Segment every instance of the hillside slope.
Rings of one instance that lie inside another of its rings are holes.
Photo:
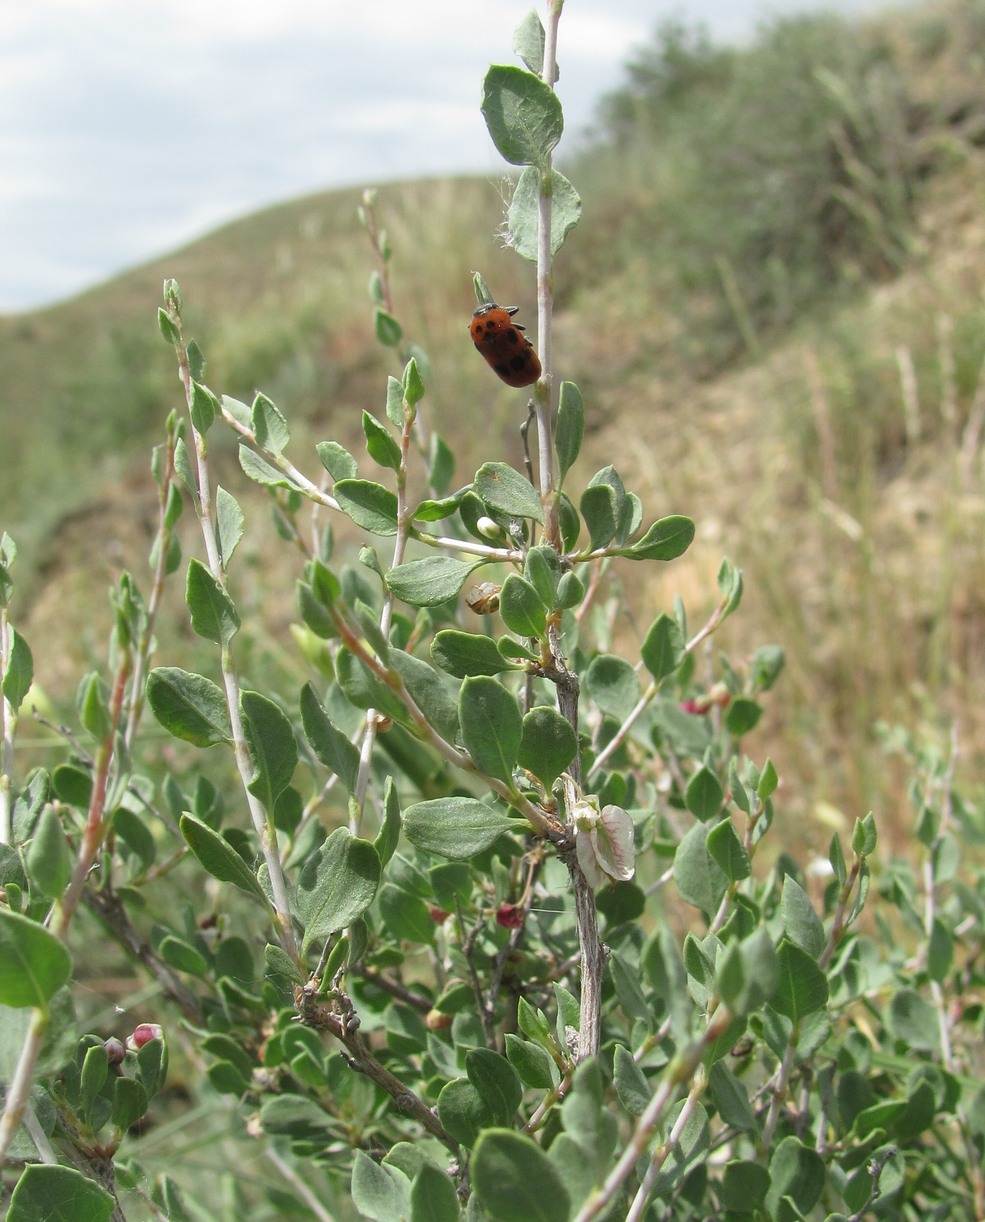
[[[985,261],[985,161],[973,133],[949,122],[937,132],[948,156],[922,186],[901,272],[820,303],[713,378],[698,377],[681,354],[681,315],[671,300],[640,315],[640,262],[613,262],[608,276],[578,279],[602,220],[600,196],[587,197],[584,223],[559,261],[555,375],[578,382],[586,399],[590,432],[573,478],[577,487],[610,462],[643,497],[651,515],[686,512],[699,524],[696,545],[651,588],[623,590],[617,631],[638,634],[681,592],[696,623],[715,601],[714,575],[723,552],[746,571],[746,607],[726,628],[729,647],[742,651],[770,639],[783,645],[789,664],[755,744],[785,777],[785,808],[804,817],[800,832],[821,846],[833,818],[894,811],[899,786],[875,728],[883,720],[943,742],[956,723],[969,772],[985,757],[978,692],[985,677],[985,501],[982,494],[985,326],[980,289]],[[122,565],[143,579],[155,506],[147,456],[179,396],[168,350],[153,324],[162,278],[178,277],[214,390],[248,398],[258,386],[280,404],[294,426],[296,462],[317,472],[313,443],[331,437],[361,451],[359,412],[382,409],[386,376],[398,363],[374,344],[365,285],[374,264],[356,218],[357,192],[322,195],[259,214],[51,311],[0,321],[3,433],[17,459],[2,505],[35,572],[22,586],[18,620],[38,655],[40,680],[56,698],[70,694],[81,668],[100,659],[111,618],[94,611]],[[428,418],[464,455],[459,483],[483,460],[520,458],[518,396],[488,380],[468,341],[469,271],[479,267],[500,296],[534,315],[529,269],[497,243],[502,204],[497,183],[466,181],[394,185],[380,192],[379,212],[391,235],[397,310],[410,338],[429,353]],[[255,611],[249,630],[290,686],[302,670],[288,632],[294,573],[272,567],[264,546],[265,500],[245,486],[227,442],[223,477],[260,527],[239,571]],[[161,644],[186,633],[179,589],[173,590]]]

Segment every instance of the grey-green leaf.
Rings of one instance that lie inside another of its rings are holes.
[[[336,829],[306,863],[299,878],[297,895],[298,913],[305,929],[302,951],[306,951],[314,940],[323,939],[352,923],[368,909],[377,892],[381,873],[380,859],[375,847],[368,841],[353,837],[346,827]]]
[[[203,676],[174,667],[161,667],[153,670],[148,677],[146,691],[148,702],[156,718],[174,736],[200,747],[206,747],[231,740],[231,731],[224,693],[218,686]]]
[[[62,942],[41,924],[5,907],[0,909],[0,1004],[18,1009],[31,1007],[44,1009],[51,999],[68,981],[71,971],[71,959]]]
[[[472,1180],[481,1205],[489,1217],[500,1222],[568,1222],[570,1199],[562,1178],[548,1157],[530,1137],[510,1130],[493,1128],[484,1130],[476,1143],[471,1164]]]
[[[549,706],[536,706],[523,716],[521,738],[517,758],[517,763],[539,778],[549,792],[556,778],[567,768],[577,751],[577,737],[569,722],[555,709]]]
[[[498,810],[474,798],[453,796],[425,801],[411,806],[404,813],[404,830],[408,840],[418,849],[454,860],[465,860],[487,849],[504,833],[517,826],[517,822]]]
[[[412,606],[423,607],[435,606],[445,602],[457,595],[473,570],[483,562],[465,563],[446,556],[433,556],[409,562],[391,569],[386,574],[387,585],[395,596]]]
[[[228,644],[240,627],[240,619],[231,598],[209,570],[198,559],[192,558],[189,562],[186,585],[186,601],[194,631],[200,636],[217,644]]]
[[[272,812],[278,797],[291,781],[298,761],[298,745],[291,722],[277,704],[259,693],[252,691],[243,691],[239,700],[244,733],[254,772],[248,790],[261,801],[268,812]]]
[[[505,161],[515,165],[545,165],[548,157],[559,141],[563,130],[563,116],[560,102],[553,90],[533,73],[512,66],[494,65],[487,72],[483,86],[482,110],[491,138]]]
[[[231,883],[240,889],[265,901],[265,894],[256,876],[240,855],[222,836],[200,820],[186,813],[181,816],[179,824],[182,835],[194,855],[209,874],[220,881]]]
[[[359,752],[355,745],[334,725],[318,699],[310,683],[306,683],[301,693],[300,702],[301,719],[305,734],[318,759],[338,776],[350,794],[354,792],[359,764]]]
[[[474,676],[463,681],[459,699],[459,717],[463,743],[480,771],[511,784],[513,771],[516,766],[522,731],[522,716],[515,696],[496,680],[487,676]]]
[[[383,537],[396,535],[398,511],[396,494],[375,481],[356,479],[341,479],[336,482],[333,491],[341,509],[359,526],[373,534]]]
[[[489,462],[482,465],[476,473],[474,484],[475,493],[490,507],[515,518],[531,518],[540,523],[544,522],[543,508],[538,494],[529,480],[507,464],[500,462]]]
[[[527,166],[522,172],[515,188],[507,216],[507,228],[512,246],[520,256],[532,262],[536,262],[538,249],[538,221],[541,187],[541,171],[533,166]],[[580,220],[582,209],[581,199],[571,182],[561,172],[551,169],[551,255],[556,255],[571,230]]]

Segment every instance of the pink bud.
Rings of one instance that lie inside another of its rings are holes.
[[[508,903],[502,903],[497,910],[496,917],[497,923],[502,927],[510,929],[519,928],[523,926],[525,919],[523,908],[519,905]]]
[[[107,1054],[108,1062],[111,1065],[121,1064],[125,1060],[126,1051],[124,1044],[117,1038],[113,1037],[104,1041],[104,1047]]]
[[[154,1039],[163,1039],[163,1029],[159,1024],[151,1023],[140,1023],[127,1041],[127,1047],[132,1051],[136,1051],[144,1045]]]

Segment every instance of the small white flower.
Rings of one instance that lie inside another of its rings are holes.
[[[576,849],[579,866],[591,886],[596,889],[612,881],[627,881],[634,876],[634,829],[632,820],[626,811],[616,805],[608,805],[600,810],[597,798],[585,797],[577,802],[572,813],[577,831],[576,838]]]

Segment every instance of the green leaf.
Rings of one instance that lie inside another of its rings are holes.
[[[471,1165],[473,1185],[482,1207],[489,1216],[499,1222],[568,1222],[570,1199],[564,1183],[548,1157],[531,1138],[507,1129],[486,1129],[475,1144]]]
[[[728,879],[708,850],[707,843],[708,828],[699,822],[686,834],[678,846],[674,860],[674,878],[683,899],[702,910],[710,920],[715,914],[728,887]]]
[[[826,937],[822,923],[806,893],[793,876],[788,874],[784,877],[780,910],[784,932],[789,939],[815,959],[819,957],[826,944]]]
[[[725,1208],[742,1213],[750,1213],[761,1209],[770,1185],[770,1175],[766,1168],[756,1162],[734,1159],[725,1164],[722,1180],[722,1203]]]
[[[463,681],[459,698],[459,716],[462,740],[476,766],[480,771],[512,785],[522,733],[522,717],[515,696],[500,683],[488,676],[473,676]]]
[[[331,721],[317,697],[311,684],[307,682],[301,692],[300,709],[303,728],[308,741],[319,761],[334,772],[340,779],[350,795],[355,791],[359,765],[359,752],[355,745]]]
[[[580,605],[586,594],[585,585],[574,571],[567,571],[562,574],[559,581],[556,596],[556,607],[561,610],[568,610]]]
[[[818,1153],[792,1135],[785,1138],[773,1149],[769,1163],[770,1186],[765,1198],[766,1211],[770,1217],[780,1217],[779,1206],[784,1197],[789,1196],[802,1215],[810,1211],[818,1201],[824,1188],[826,1172],[824,1162]]]
[[[541,21],[535,10],[530,10],[513,33],[513,50],[523,61],[529,70],[540,78],[543,73],[543,59],[545,44],[545,32]]]
[[[475,1048],[466,1054],[465,1067],[468,1078],[478,1091],[490,1113],[492,1124],[507,1125],[511,1123],[522,1100],[523,1088],[517,1072],[507,1059],[489,1048]]]
[[[300,491],[296,483],[281,471],[269,463],[245,444],[240,444],[238,454],[240,466],[246,476],[254,482],[267,487],[279,487],[290,490]]]
[[[457,596],[468,577],[483,561],[465,563],[446,556],[433,556],[412,561],[389,570],[386,575],[387,586],[396,597],[413,606],[422,607],[436,606]]]
[[[796,1023],[808,1016],[823,1009],[828,1002],[828,983],[824,972],[819,968],[815,958],[784,936],[777,950],[777,962],[779,970],[779,985],[771,1000],[773,1008]]]
[[[727,710],[725,719],[728,732],[735,737],[739,737],[751,731],[758,723],[762,715],[762,707],[756,702],[744,697],[739,697],[732,700]]]
[[[198,381],[193,380],[191,384],[191,392],[189,404],[189,410],[194,428],[203,435],[207,433],[220,409],[219,404],[212,392]]]
[[[685,803],[689,811],[704,822],[718,814],[721,810],[724,794],[722,786],[714,772],[703,764],[689,779],[685,794]]]
[[[695,530],[693,520],[676,514],[659,520],[653,524],[639,540],[630,546],[616,550],[612,554],[621,555],[631,560],[657,560],[668,561],[676,558],[685,552],[692,542]]]
[[[568,766],[577,753],[577,737],[569,722],[555,709],[549,706],[536,706],[523,716],[521,736],[517,757],[517,763],[540,779],[548,792],[557,778]]]
[[[414,408],[423,399],[426,389],[422,373],[421,363],[428,364],[418,348],[417,350],[418,356],[412,356],[407,362],[404,368],[402,378],[402,388],[403,398],[410,407]]]
[[[554,548],[546,544],[540,544],[529,548],[524,561],[523,577],[536,591],[543,604],[550,610],[554,610],[557,590],[561,575],[560,559]]]
[[[730,819],[725,818],[711,828],[706,842],[709,852],[731,883],[737,882],[749,877],[751,870],[751,863],[749,854],[739,838]]]
[[[200,561],[192,557],[188,567],[186,587],[186,602],[189,609],[192,626],[196,634],[217,644],[227,644],[239,629],[240,620],[232,600],[213,575]]]
[[[458,678],[463,678],[473,675],[494,675],[514,669],[499,651],[494,641],[487,636],[451,629],[438,631],[431,643],[430,652],[435,663],[448,673]]]
[[[43,895],[51,899],[60,897],[71,877],[73,858],[60,820],[53,806],[47,803],[42,811],[26,855],[26,868],[32,884]]]
[[[94,1181],[73,1168],[51,1164],[29,1164],[22,1172],[12,1193],[7,1214],[7,1222],[70,1222],[109,1222],[116,1204],[114,1198]]]
[[[547,609],[535,588],[517,573],[510,573],[503,584],[499,598],[499,608],[502,619],[507,628],[521,636],[540,638],[546,633]]]
[[[507,228],[511,247],[522,257],[535,263],[538,257],[539,217],[542,173],[533,166],[527,166],[522,172],[514,190],[507,216]],[[552,257],[560,250],[568,234],[581,218],[582,201],[572,183],[561,173],[551,169],[551,232],[550,249]]]
[[[261,448],[278,455],[285,449],[290,440],[290,432],[286,419],[273,402],[264,394],[258,393],[253,402],[251,412],[253,430],[257,445]]]
[[[179,824],[182,835],[194,855],[209,874],[220,881],[231,883],[247,893],[266,901],[263,890],[256,877],[239,854],[224,838],[202,821],[187,813],[181,816]]]
[[[685,642],[681,629],[676,620],[662,612],[653,623],[648,631],[641,647],[641,658],[651,675],[658,682],[677,670],[684,658]]]
[[[380,889],[377,905],[382,925],[391,939],[403,940],[421,945],[427,945],[433,942],[435,933],[435,922],[428,907],[421,898],[400,887],[386,884]]]
[[[549,1090],[558,1082],[558,1075],[555,1064],[548,1052],[540,1045],[521,1038],[510,1031],[505,1037],[506,1055],[525,1085],[538,1089]]]
[[[398,471],[401,464],[401,451],[399,445],[389,430],[370,413],[364,410],[362,414],[362,425],[368,453],[379,466]]]
[[[111,730],[111,723],[108,706],[109,689],[98,673],[92,672],[84,677],[80,684],[77,700],[77,704],[80,721],[92,738],[98,741],[104,740]]]
[[[480,1093],[471,1082],[463,1078],[457,1078],[447,1083],[440,1092],[437,1103],[438,1117],[447,1133],[463,1145],[472,1147],[482,1131],[492,1125],[491,1113]]]
[[[356,477],[358,473],[358,464],[353,455],[340,444],[333,441],[319,442],[315,448],[322,465],[335,481]]]
[[[224,487],[218,486],[216,496],[216,534],[221,563],[224,570],[228,569],[229,562],[244,533],[244,516],[241,508],[235,498]]]
[[[585,420],[583,399],[576,384],[569,381],[562,381],[559,392],[559,399],[557,412],[555,441],[559,465],[558,486],[562,486],[565,476],[579,455],[583,441]]]
[[[108,1054],[104,1044],[94,1044],[86,1050],[81,1072],[80,1089],[81,1106],[84,1114],[89,1115],[95,1099],[105,1084],[108,1074]]]
[[[615,490],[610,484],[604,482],[591,484],[586,488],[579,502],[579,510],[589,532],[589,551],[604,548],[615,538],[619,522],[619,499]]]
[[[390,665],[400,676],[409,694],[430,725],[447,741],[454,743],[458,734],[459,722],[455,694],[445,676],[421,659],[398,649],[391,649]]]
[[[277,704],[259,693],[249,690],[241,692],[240,707],[244,735],[254,772],[247,788],[264,806],[271,814],[278,797],[291,781],[298,761],[298,745],[291,722]]]
[[[411,806],[404,811],[404,832],[410,842],[418,849],[454,860],[465,860],[486,850],[505,832],[517,826],[517,822],[501,812],[476,799],[456,796],[428,800]]]
[[[483,83],[482,112],[490,135],[501,156],[510,164],[545,166],[563,131],[563,116],[560,102],[553,90],[535,74],[512,66],[493,65],[488,71]]]
[[[380,860],[375,848],[370,842],[352,836],[346,827],[338,827],[306,862],[299,879],[297,892],[298,914],[305,928],[303,951],[307,951],[313,941],[323,939],[351,924],[368,909],[377,892],[381,873]]]
[[[944,983],[953,965],[954,953],[954,938],[946,926],[939,918],[935,916],[927,946],[927,967],[930,978],[939,983]]]
[[[398,507],[396,494],[377,482],[353,478],[337,480],[332,491],[341,510],[357,525],[371,533],[381,537],[394,536],[397,531]]]
[[[410,1222],[458,1222],[460,1211],[455,1186],[450,1178],[433,1164],[424,1163],[414,1179],[410,1199],[411,1213]]]
[[[395,347],[400,343],[403,336],[402,329],[397,319],[384,309],[378,307],[374,311],[373,317],[375,334],[378,341],[386,347]]]
[[[761,926],[741,942],[731,941],[716,962],[716,974],[718,990],[722,999],[736,1016],[748,1014],[759,1007],[775,993],[778,976],[778,959],[766,928]]]
[[[145,1115],[149,1104],[148,1093],[142,1082],[135,1078],[117,1077],[113,1085],[112,1124],[125,1132]]]
[[[4,907],[0,909],[0,1004],[16,1009],[27,1008],[46,1009],[49,1001],[68,981],[71,971],[71,960],[67,950],[58,938],[37,922]]]
[[[587,693],[602,712],[620,721],[626,718],[640,698],[640,684],[638,675],[633,667],[624,659],[612,654],[599,654],[593,659],[585,673],[584,682]]]
[[[395,1222],[399,1219],[407,1219],[410,1211],[410,1189],[408,1177],[396,1167],[378,1164],[363,1151],[357,1149],[353,1163],[351,1187],[352,1199],[361,1217],[376,1222]]]
[[[889,1027],[895,1038],[904,1043],[909,1050],[939,1053],[940,1033],[936,1012],[932,1004],[911,988],[901,988],[890,999],[887,1017]]]
[[[425,499],[418,503],[410,515],[413,522],[432,522],[444,520],[454,515],[457,511],[461,501],[461,497],[458,493],[438,500],[432,499]]]
[[[608,962],[609,970],[621,1008],[628,1018],[634,1021],[649,1024],[653,1018],[653,1006],[646,998],[640,985],[638,974],[617,951],[611,950]]]
[[[399,798],[392,776],[388,776],[384,784],[383,816],[377,836],[374,842],[382,867],[386,866],[391,859],[398,843],[401,826],[401,818]]]
[[[652,1088],[630,1051],[622,1045],[616,1044],[613,1062],[613,1081],[620,1103],[634,1117],[641,1116],[652,1098]]]
[[[723,1121],[734,1128],[758,1134],[758,1124],[749,1097],[747,1088],[728,1067],[724,1060],[717,1060],[710,1069],[708,1079],[709,1094]]]
[[[2,694],[15,712],[19,709],[33,682],[33,659],[31,651],[25,639],[12,625],[8,625],[9,654],[7,668],[2,680]]]
[[[218,686],[202,676],[173,667],[161,667],[153,670],[149,675],[146,688],[147,700],[156,718],[172,735],[200,747],[206,747],[231,740],[231,732],[224,693]]]
[[[403,702],[386,682],[359,658],[344,647],[336,656],[336,672],[339,685],[346,699],[357,708],[366,710],[373,708],[398,721],[406,721],[408,714]]]
[[[487,506],[511,517],[532,519],[539,523],[544,523],[543,508],[538,494],[528,479],[507,464],[500,462],[489,462],[482,465],[476,473],[473,486],[476,493]]]

